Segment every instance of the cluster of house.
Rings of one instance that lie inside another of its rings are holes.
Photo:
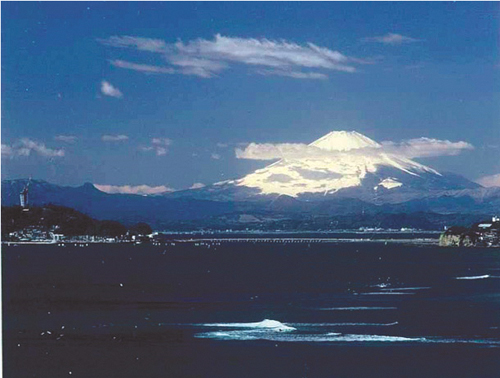
[[[496,216],[492,216],[491,221],[484,221],[474,224],[471,228],[459,227],[449,227],[441,236],[439,242],[440,246],[484,246],[488,247],[493,246],[500,246],[500,217]]]
[[[110,237],[90,235],[67,236],[58,232],[58,226],[53,227],[49,230],[44,229],[36,226],[29,226],[21,230],[10,232],[8,237],[3,240],[9,242],[40,243],[63,243],[67,242],[94,243],[115,243],[126,242],[141,243],[153,241],[158,238],[158,233],[154,233],[151,235],[132,235],[128,232],[126,235],[115,237]]]
[[[500,217],[494,216],[491,221],[486,222],[482,222],[477,225],[477,239],[476,243],[478,243],[487,246],[500,245]]]
[[[35,226],[28,226],[21,230],[15,231],[9,233],[8,241],[33,242],[57,242],[63,239],[64,235],[57,232],[57,226],[48,231],[42,228]]]

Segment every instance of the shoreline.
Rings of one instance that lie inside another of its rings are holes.
[[[106,245],[110,244],[145,245],[157,246],[170,245],[177,243],[187,244],[189,243],[194,244],[205,243],[209,244],[232,243],[260,243],[299,244],[322,243],[337,243],[341,244],[348,243],[371,243],[427,245],[439,245],[439,238],[381,238],[377,239],[369,238],[340,238],[302,237],[265,237],[225,238],[190,238],[172,239],[160,241],[143,242],[139,243],[132,241],[116,241],[112,242],[96,241],[60,241],[56,242],[46,241],[2,241],[1,244],[7,246],[30,245],[76,246],[83,247],[100,244]]]

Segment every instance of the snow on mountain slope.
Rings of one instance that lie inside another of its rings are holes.
[[[363,181],[368,175],[373,179],[381,167],[390,168],[399,176],[410,176],[417,178],[430,175],[437,178],[442,175],[433,169],[396,154],[387,152],[380,144],[365,136],[354,131],[333,131],[308,145],[325,152],[294,158],[284,158],[268,166],[231,183],[237,186],[259,189],[262,194],[283,194],[295,197],[304,193],[321,193],[325,195],[334,193],[341,189],[363,186]],[[388,177],[380,177],[380,181],[371,186],[372,189],[379,186],[392,190],[406,185],[392,175]],[[402,181],[409,182],[406,178]]]
[[[381,148],[380,144],[365,136],[357,132],[353,131],[349,132],[345,131],[333,131],[311,143],[310,145],[329,151],[346,151],[363,148]]]
[[[374,187],[374,190],[378,190],[381,187],[383,187],[387,189],[391,189],[402,186],[403,184],[395,179],[393,178],[387,178],[383,180],[378,184],[378,185]]]

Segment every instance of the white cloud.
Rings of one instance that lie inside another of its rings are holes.
[[[202,183],[195,183],[188,189],[199,189],[205,187],[206,185]]]
[[[471,150],[475,148],[472,145],[464,141],[454,142],[447,140],[440,140],[422,137],[423,138],[412,139],[398,143],[390,142],[382,142],[383,148],[387,151],[400,154],[410,158],[428,157],[447,156],[459,155],[463,150]]]
[[[105,142],[120,142],[125,141],[129,139],[130,138],[126,135],[120,134],[122,135],[102,135],[101,139]]]
[[[143,146],[139,147],[140,150],[146,152],[151,151],[155,151],[156,155],[159,156],[163,156],[167,154],[168,152],[168,147],[172,144],[172,140],[168,138],[152,138],[151,141],[151,145],[147,146]]]
[[[117,47],[134,47],[140,50],[152,52],[165,52],[168,47],[164,41],[157,39],[146,38],[126,36],[113,36],[107,39],[99,39],[100,42],[106,45]]]
[[[62,135],[58,135],[54,137],[55,140],[64,142],[69,143],[74,143],[77,139],[77,137],[76,136]]]
[[[228,144],[226,143],[222,143],[220,142],[215,145],[219,148],[227,148],[228,146]]]
[[[93,184],[99,190],[111,194],[125,194],[148,195],[158,194],[175,191],[173,189],[164,185],[158,186],[153,186],[143,185],[133,186],[127,185],[121,186],[109,185]]]
[[[118,60],[110,61],[113,66],[151,73],[157,73],[194,75],[205,78],[213,77],[233,64],[242,64],[252,67],[268,68],[255,71],[262,75],[277,75],[300,79],[325,79],[328,71],[355,72],[354,64],[361,64],[362,60],[348,57],[339,52],[310,43],[300,44],[282,40],[278,41],[265,39],[227,37],[217,34],[212,40],[198,39],[185,42],[167,43],[161,40],[129,36],[115,36],[99,41],[106,45],[119,48],[127,48],[159,54],[166,62],[167,66],[154,66]],[[301,72],[302,68],[309,71]]]
[[[426,138],[418,138],[397,143],[387,141],[382,143],[382,148],[364,148],[349,150],[348,154],[364,154],[362,155],[388,153],[403,156],[407,158],[415,158],[445,156],[457,155],[465,150],[471,150],[474,148],[471,144],[462,141],[456,142]],[[235,153],[238,159],[264,160],[285,159],[303,159],[328,157],[332,158],[343,152],[326,150],[315,146],[299,143],[265,143],[263,144],[251,143],[244,148],[236,148]]]
[[[299,79],[316,79],[323,80],[328,79],[328,75],[322,73],[316,72],[303,72],[297,71],[275,70],[258,70],[257,73],[264,76],[272,76],[270,75],[289,77]]]
[[[381,36],[379,36],[364,38],[363,41],[370,42],[377,42],[385,44],[396,45],[400,45],[406,43],[408,43],[417,42],[421,40],[410,37],[399,34],[393,33],[388,33],[388,34]]]
[[[129,69],[146,73],[155,73],[172,74],[176,73],[175,69],[166,67],[155,66],[144,64],[139,64],[125,61],[121,60],[113,60],[109,62],[114,66],[121,68]]]
[[[259,144],[255,143],[251,143],[245,148],[236,148],[235,151],[237,159],[265,160],[284,159],[302,159],[327,156],[332,156],[334,153],[330,151],[323,150],[317,147],[299,143],[279,143],[275,144],[269,143]]]
[[[168,138],[152,138],[151,141],[152,144],[155,145],[169,146],[172,144],[172,140]]]
[[[2,156],[12,156],[14,152],[13,148],[10,146],[3,144],[1,144],[1,150]]]
[[[62,157],[65,155],[65,151],[62,149],[53,149],[49,148],[43,143],[31,140],[32,139],[24,138],[10,146],[2,144],[2,155],[10,157],[21,156],[30,156],[32,152],[40,156],[45,157]]]
[[[104,80],[101,83],[101,91],[104,95],[116,98],[122,98],[123,96],[122,92],[117,88],[115,87],[110,83]]]
[[[496,174],[479,178],[476,182],[485,187],[500,187],[500,173]]]
[[[211,155],[211,159],[218,160],[220,160],[221,156],[221,155],[216,153],[212,153]]]
[[[158,156],[162,156],[166,155],[168,151],[167,148],[159,146],[158,145],[155,149],[156,151],[156,155]]]

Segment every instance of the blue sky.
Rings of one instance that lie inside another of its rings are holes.
[[[500,3],[359,3],[285,3],[53,2],[2,2],[2,179],[30,177],[65,185],[80,185],[87,182],[117,186],[163,186],[182,190],[196,183],[208,184],[245,175],[269,162],[236,158],[235,149],[250,143],[308,143],[333,130],[355,130],[375,140],[401,142],[423,137],[442,141],[465,142],[474,147],[433,154],[416,159],[439,170],[460,173],[472,180],[500,174],[500,80],[499,29]]]

